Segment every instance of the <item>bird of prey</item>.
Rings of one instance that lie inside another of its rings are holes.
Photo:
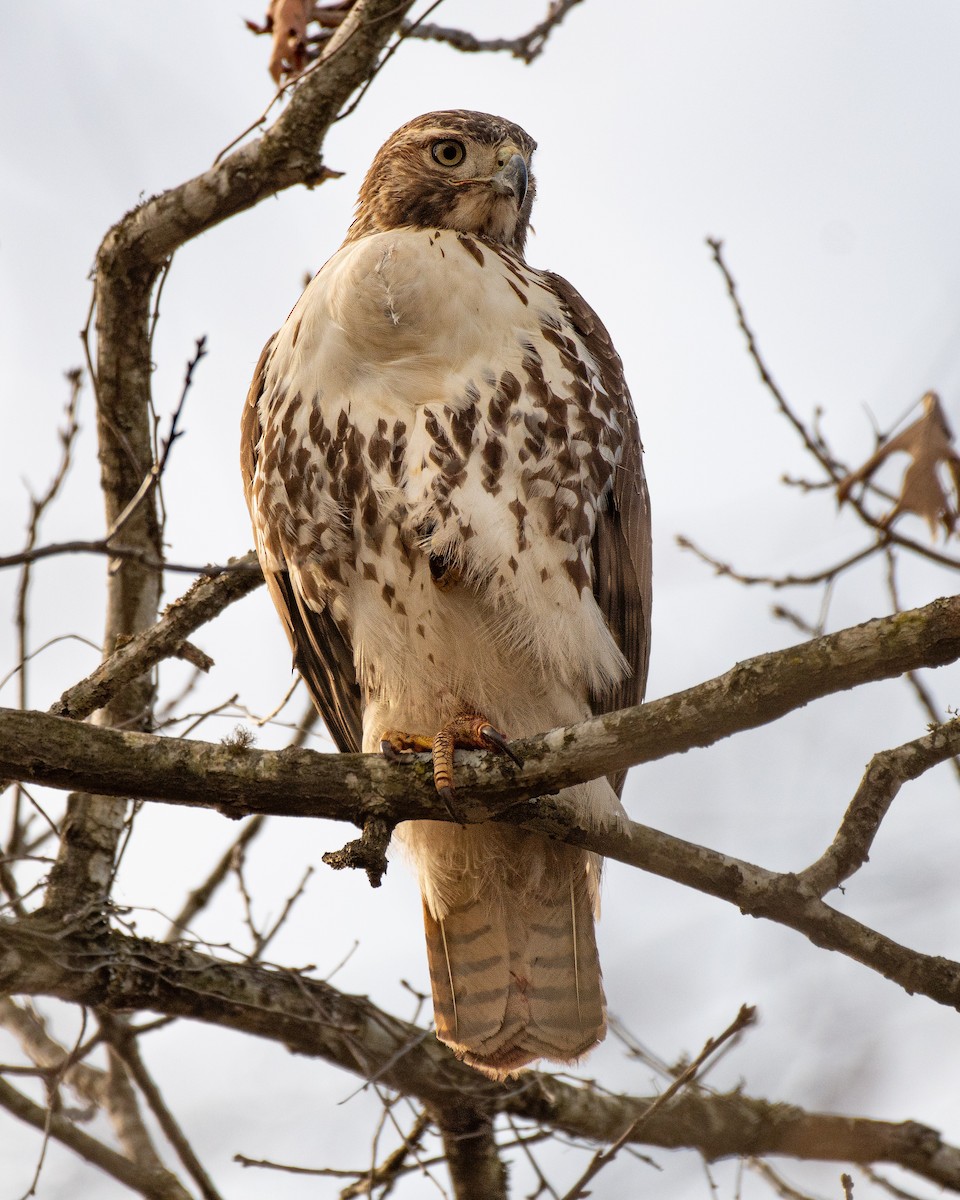
[[[260,564],[307,686],[340,751],[434,751],[434,780],[454,815],[453,748],[508,750],[513,740],[641,701],[649,652],[651,537],[641,444],[619,357],[597,315],[564,278],[529,266],[523,255],[535,185],[529,166],[536,144],[521,127],[489,114],[456,110],[423,115],[394,132],[373,160],[344,243],[310,283],[259,359],[242,420],[242,470]],[[601,864],[596,855],[502,823],[460,824],[454,820],[404,822],[397,831],[419,874],[438,1037],[462,1059],[497,1079],[540,1057],[567,1063],[590,1050],[605,1034],[605,1004],[594,932]],[[584,823],[621,813],[622,776],[572,787],[562,793]],[[575,168],[594,170],[587,146]]]

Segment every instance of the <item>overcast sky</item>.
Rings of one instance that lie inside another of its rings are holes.
[[[476,107],[521,123],[537,140],[538,198],[528,260],[567,276],[602,315],[624,360],[645,440],[655,528],[654,642],[648,696],[666,695],[800,636],[769,610],[783,601],[816,620],[820,595],[747,590],[713,574],[673,542],[679,532],[748,573],[804,572],[828,565],[863,542],[829,495],[801,496],[778,481],[813,469],[752,367],[705,238],[719,236],[772,373],[805,419],[817,409],[836,453],[854,465],[927,389],[937,389],[955,426],[960,424],[960,154],[960,10],[955,3],[829,0],[589,0],[571,13],[535,66],[413,42],[399,50],[353,115],[330,132],[324,159],[345,176],[314,191],[296,188],[209,232],[177,254],[161,300],[154,396],[161,422],[169,420],[196,337],[209,338],[165,482],[169,555],[177,563],[221,561],[252,543],[236,463],[238,413],[260,348],[345,233],[363,171],[388,133],[414,115],[437,108]],[[53,3],[2,6],[0,81],[5,113],[0,181],[0,342],[5,436],[0,443],[1,554],[20,547],[30,490],[41,492],[55,464],[67,368],[81,364],[91,265],[102,235],[134,203],[202,171],[269,103],[268,44],[242,26],[263,12],[238,0]],[[729,906],[614,864],[608,874],[600,938],[610,1010],[664,1060],[695,1052],[747,1002],[759,1004],[761,1023],[710,1077],[717,1086],[857,1115],[926,1121],[960,1144],[957,1017],[778,927],[743,918]],[[778,870],[803,867],[828,843],[871,753],[923,734],[927,719],[896,681],[822,702],[765,730],[632,773],[625,798],[633,818]],[[376,1099],[354,1094],[356,1080],[267,1044],[183,1025],[143,1050],[206,1163],[229,1198],[337,1196],[338,1186],[241,1171],[232,1154],[343,1167],[365,1161]],[[360,942],[334,982],[404,1017],[414,1011],[401,979],[428,990],[417,895],[401,861],[378,892],[321,866],[319,854],[345,841],[345,827],[274,820],[249,859],[263,912],[277,912],[309,863],[318,868],[272,958],[329,972]],[[912,947],[960,958],[957,781],[945,766],[901,794],[863,871],[836,904]],[[156,933],[236,830],[214,814],[147,807],[125,858],[121,892],[143,933]],[[31,645],[71,632],[32,662],[30,703],[42,709],[95,664],[102,631],[103,560],[77,558],[37,566]],[[259,592],[195,638],[218,665],[191,703],[205,710],[238,693],[253,712],[271,711],[289,685],[289,652],[267,596]],[[94,538],[102,533],[92,396],[84,392],[76,467],[41,539]],[[596,1198],[705,1196],[708,1187],[694,1158],[656,1154],[662,1173],[625,1158],[596,1179]],[[431,19],[484,34],[513,35],[542,18],[545,0],[446,2]],[[112,1200],[126,1192],[54,1147],[38,1191],[42,1200]],[[879,568],[866,567],[840,582],[828,613],[830,629],[890,611]],[[39,1140],[0,1116],[0,1200],[13,1200],[28,1187]],[[583,1067],[613,1089],[649,1093],[654,1076],[611,1039]],[[212,943],[242,938],[232,891],[198,925]],[[951,575],[916,568],[902,577],[906,605],[956,588]],[[837,1172],[785,1165],[787,1176],[835,1197]],[[957,671],[930,678],[941,710],[958,703]],[[550,1177],[561,1192],[581,1168],[571,1154],[554,1157]],[[0,678],[15,664],[13,622],[0,626]],[[209,720],[197,735],[216,741],[238,723],[236,715]],[[0,575],[1,611],[12,612],[15,576]],[[168,699],[186,678],[174,665],[160,675]],[[715,1168],[722,1196],[733,1196],[733,1169]],[[264,728],[257,744],[282,746],[286,730]],[[187,589],[189,576],[168,576],[166,600]],[[417,1180],[400,1197],[433,1194]],[[15,683],[6,684],[0,704],[15,704]],[[0,1033],[0,1061],[14,1054]]]

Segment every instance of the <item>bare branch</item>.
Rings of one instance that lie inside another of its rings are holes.
[[[403,1135],[401,1144],[378,1165],[371,1167],[356,1183],[345,1188],[341,1193],[341,1200],[348,1200],[365,1194],[373,1198],[374,1187],[382,1187],[381,1197],[388,1195],[393,1186],[403,1173],[417,1169],[417,1166],[409,1163],[410,1157],[418,1154],[420,1143],[424,1135],[430,1127],[429,1117],[424,1110],[416,1114],[414,1123],[409,1132]]]
[[[750,586],[759,584],[778,589],[787,587],[816,585],[830,582],[843,572],[860,562],[874,555],[887,539],[882,538],[834,565],[815,573],[801,576],[789,574],[781,576],[743,574],[730,565],[714,558],[698,547],[687,536],[679,535],[675,539],[678,546],[692,552],[702,561],[714,569],[715,575],[728,577],[739,583]]]
[[[102,1016],[101,1020],[110,1038],[111,1046],[121,1059],[142,1093],[165,1135],[196,1184],[205,1200],[221,1200],[221,1196],[197,1157],[176,1120],[164,1101],[160,1091],[146,1067],[140,1053],[136,1034],[125,1020]]]
[[[267,817],[261,815],[254,817],[246,822],[237,838],[230,844],[204,882],[197,888],[191,891],[179,913],[173,920],[165,941],[169,943],[178,940],[189,927],[197,914],[203,910],[228,874],[238,852],[243,850],[261,831]]]
[[[169,572],[214,577],[235,571],[257,570],[256,565],[248,568],[243,562],[239,564],[191,564],[171,562],[159,559],[150,551],[113,543],[107,538],[93,539],[76,539],[46,545],[0,557],[0,569],[32,563],[52,557],[70,554],[87,553],[135,563],[157,572]]]
[[[136,1094],[123,1062],[112,1046],[107,1046],[109,1066],[104,1094],[104,1107],[110,1118],[118,1141],[128,1158],[143,1169],[153,1172],[165,1170],[163,1163],[145,1126]]]
[[[822,437],[816,431],[812,432],[796,414],[774,379],[762,355],[738,295],[737,285],[723,257],[721,240],[707,238],[707,243],[722,274],[740,327],[746,340],[748,352],[756,367],[763,383],[773,397],[779,409],[799,435],[805,447],[825,471],[830,488],[837,488],[849,474],[847,468],[833,456]],[[960,569],[960,559],[947,555],[887,527],[885,517],[875,518],[865,506],[861,498],[848,493],[844,499],[855,511],[863,523],[877,534],[877,549],[888,545],[897,545],[931,561],[953,569]],[[805,484],[806,489],[810,490],[815,485]]]
[[[549,36],[565,17],[582,0],[551,0],[546,18],[524,34],[511,39],[507,38],[480,39],[467,31],[422,23],[403,27],[405,36],[444,43],[459,51],[468,53],[489,52],[505,52],[529,65],[544,51]]]
[[[297,13],[295,21],[286,23],[289,28],[280,29],[270,13],[262,26],[247,20],[247,26],[254,34],[273,34],[274,42],[270,63],[270,73],[278,85],[282,79],[294,80],[307,64],[313,62],[343,22],[350,8],[350,3],[315,5],[312,13]],[[424,18],[414,21],[403,21],[400,37],[443,43],[463,53],[489,53],[506,52],[528,65],[541,55],[552,32],[561,24],[568,12],[583,0],[551,0],[545,18],[525,33],[512,38],[496,38],[482,39],[465,30],[425,23]],[[311,21],[316,23],[318,29],[309,33],[307,26]],[[439,0],[428,11],[439,7]]]
[[[37,924],[0,928],[0,986],[113,1009],[147,1007],[163,1013],[194,1018],[271,1039],[299,1053],[320,1057],[366,1079],[416,1098],[428,1106],[466,1105],[470,1110],[508,1113],[594,1142],[609,1143],[650,1108],[655,1099],[605,1095],[588,1086],[575,1086],[555,1077],[525,1071],[513,1082],[494,1084],[461,1063],[429,1033],[386,1014],[361,997],[346,996],[318,980],[249,964],[223,963],[183,946],[168,946],[113,932],[95,942],[81,942],[60,928],[45,934]],[[934,1130],[914,1122],[894,1123],[807,1112],[795,1106],[774,1104],[735,1092],[716,1096],[689,1089],[649,1115],[631,1137],[631,1143],[699,1150],[708,1160],[733,1155],[780,1155],[820,1161],[895,1163],[947,1188],[960,1192],[960,1149],[945,1144]],[[0,1080],[0,1105],[7,1105],[10,1090]]]
[[[821,897],[839,886],[866,862],[875,836],[888,810],[904,783],[915,779],[950,756],[949,749],[960,749],[960,717],[938,726],[926,736],[874,755],[870,762],[831,845],[819,859],[797,875],[799,885]]]
[[[205,335],[197,339],[194,356],[188,363],[181,395],[172,415],[169,433],[163,442],[159,456],[124,509],[113,520],[103,541],[108,543],[117,536],[152,490],[158,486],[165,471],[174,442],[181,434],[178,426],[193,379],[194,372],[201,359],[207,355]]]
[[[860,1169],[867,1179],[878,1186],[889,1195],[895,1197],[895,1200],[922,1200],[917,1195],[898,1187],[868,1167],[861,1165]]]
[[[66,424],[59,432],[62,456],[44,495],[31,498],[31,510],[16,600],[15,621],[17,632],[17,662],[19,667],[18,698],[20,707],[28,708],[28,664],[32,656],[28,644],[28,601],[32,578],[30,556],[35,548],[43,515],[56,498],[69,473],[75,441],[79,430],[77,412],[82,385],[82,371],[75,369],[65,375],[71,388],[65,410]],[[15,794],[7,847],[8,853],[15,854],[22,848],[22,796],[18,787]],[[9,892],[9,879],[4,888]]]
[[[750,1159],[747,1163],[753,1172],[768,1183],[780,1200],[816,1200],[808,1193],[802,1192],[787,1182],[780,1173],[776,1171],[766,1162],[756,1159]]]
[[[938,707],[930,690],[918,672],[907,671],[905,678],[916,696],[921,706],[933,724],[939,724],[943,718],[943,710]],[[895,612],[902,611],[897,580],[897,558],[887,546],[885,553],[887,588]],[[960,758],[955,757],[951,761],[956,776],[960,779]]]
[[[401,1144],[378,1165],[368,1168],[348,1170],[325,1167],[313,1168],[279,1163],[263,1159],[255,1160],[241,1154],[234,1155],[234,1161],[245,1167],[265,1168],[300,1175],[307,1175],[338,1179],[350,1179],[354,1181],[340,1192],[341,1200],[351,1200],[355,1197],[368,1196],[373,1197],[375,1189],[382,1188],[381,1197],[388,1195],[394,1184],[401,1176],[419,1168],[408,1161],[411,1155],[417,1153],[420,1142],[431,1124],[425,1112],[419,1112],[409,1133],[402,1136]]]
[[[760,353],[753,331],[749,324],[739,298],[736,283],[723,257],[723,244],[721,240],[708,238],[707,243],[711,250],[714,261],[722,273],[741,330],[746,340],[749,355],[753,360],[762,381],[776,401],[781,412],[795,429],[809,452],[820,464],[831,480],[837,484],[847,471],[824,451],[823,447],[810,433],[804,424],[794,412],[778,386]]]
[[[89,676],[66,691],[49,711],[56,715],[81,720],[103,706],[123,688],[165,659],[180,654],[187,638],[201,626],[215,618],[227,607],[259,587],[263,581],[255,556],[251,553],[230,563],[237,569],[209,578],[201,578],[181,597],[170,605],[156,624],[123,644]]]
[[[19,1119],[41,1131],[49,1130],[49,1135],[118,1181],[149,1200],[191,1200],[174,1176],[163,1169],[153,1170],[142,1167],[80,1130],[64,1116],[50,1112],[35,1103],[0,1078],[0,1106]]]
[[[266,820],[265,816],[256,816],[246,822],[237,837],[228,847],[203,883],[191,891],[179,913],[174,919],[165,939],[168,943],[179,939],[195,918],[209,903],[216,891],[226,878],[238,852],[243,852],[260,833]],[[303,745],[318,719],[316,710],[311,701],[307,706],[288,748],[297,748]]]
[[[348,98],[376,66],[381,50],[405,17],[411,0],[358,0],[324,51],[315,69],[301,80],[284,112],[262,136],[245,144],[199,176],[152,199],[127,214],[107,234],[98,251],[95,276],[99,456],[108,530],[128,509],[153,463],[150,343],[153,329],[150,295],[175,250],[205,230],[293,184],[315,185],[328,177],[319,153],[325,134]],[[60,855],[48,879],[47,902],[64,911],[96,911],[102,904],[124,818],[115,802],[96,794],[75,796],[69,803]],[[107,654],[154,623],[160,595],[160,576],[149,565],[127,559],[109,575],[105,643]],[[98,712],[98,723],[143,728],[149,722],[153,698],[150,676],[141,675]],[[162,534],[155,494],[134,508],[123,532],[128,545],[156,561],[163,559]]]
[[[475,1109],[467,1101],[453,1105],[448,1103],[427,1108],[440,1133],[446,1161],[456,1200],[507,1200],[507,1174],[505,1164],[501,1161],[494,1136],[493,1117],[489,1110]]]
[[[10,998],[4,996],[0,1001],[0,1024],[13,1034],[28,1057],[41,1071],[57,1073],[64,1083],[86,1104],[99,1107],[104,1101],[107,1079],[103,1071],[82,1061],[72,1061],[72,1054],[50,1035],[42,1018],[30,1008],[17,1004]]]

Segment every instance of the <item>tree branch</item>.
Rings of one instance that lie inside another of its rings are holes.
[[[67,690],[49,710],[51,714],[81,720],[106,704],[129,683],[145,674],[166,658],[177,656],[187,639],[201,626],[217,617],[226,607],[247,595],[263,583],[255,555],[251,553],[230,562],[237,568],[212,578],[202,577],[182,596],[170,604],[158,622],[121,645],[87,677]]]
[[[142,1169],[151,1172],[165,1172],[165,1168],[144,1123],[137,1096],[124,1064],[113,1047],[108,1045],[107,1049],[108,1061],[107,1083],[103,1106],[109,1117],[118,1141],[128,1158]],[[183,1198],[187,1200],[188,1193],[182,1191]]]
[[[960,656],[957,632],[960,598],[951,598],[740,663],[723,676],[661,700],[517,743],[526,763],[521,771],[501,760],[466,754],[458,768],[459,806],[466,821],[501,819],[589,849],[735,904],[742,912],[770,919],[799,931],[819,946],[840,951],[913,992],[921,992],[940,1003],[960,1008],[960,964],[910,950],[826,905],[808,878],[777,873],[634,823],[612,819],[587,829],[570,806],[541,798],[565,786],[717,741],[735,731],[771,721],[815,698],[919,666],[943,664]],[[318,817],[391,827],[403,819],[450,819],[434,788],[430,766],[423,758],[400,768],[377,755],[328,755],[299,749],[271,752],[97,728],[41,714],[0,709],[0,773],[60,788],[97,787],[101,792],[217,809],[235,818],[255,812]],[[903,778],[910,778],[960,751],[960,722],[952,722],[899,752]],[[814,866],[813,878],[822,883],[823,868]]]
[[[0,928],[0,988],[118,1010],[140,1008],[195,1019],[273,1040],[297,1053],[320,1057],[366,1080],[416,1098],[431,1108],[511,1114],[596,1143],[611,1143],[641,1117],[630,1142],[673,1149],[694,1148],[710,1160],[732,1156],[777,1154],[819,1161],[896,1163],[939,1185],[960,1192],[960,1149],[945,1144],[934,1130],[914,1122],[894,1123],[816,1113],[735,1093],[718,1096],[692,1089],[651,1111],[655,1098],[608,1095],[531,1071],[503,1085],[491,1082],[460,1062],[428,1032],[386,1014],[363,997],[346,996],[322,981],[250,964],[222,962],[183,946],[169,946],[114,932],[93,940],[35,920]],[[8,1086],[0,1082],[0,1104],[6,1104]]]
[[[8,997],[1,997],[0,1002],[0,1024],[16,1038],[24,1052],[44,1074],[57,1077],[87,1105],[98,1107],[104,1103],[107,1081],[106,1072],[83,1061],[74,1061],[70,1051],[49,1035],[42,1017],[25,1007],[16,1004]]]
[[[645,705],[597,717],[516,743],[525,765],[520,771],[505,759],[469,753],[458,764],[459,803],[468,820],[487,819],[490,802],[500,807],[696,747],[708,746],[736,732],[766,724],[819,698],[921,667],[939,666],[960,659],[960,597],[952,597],[741,662],[719,677]],[[273,752],[238,746],[169,739],[69,722],[46,714],[0,709],[0,774],[67,790],[95,786],[109,796],[135,795],[172,803],[216,808],[235,818],[258,812],[348,820],[361,827],[367,817],[445,819],[424,755],[399,768],[378,755],[327,755],[296,748]]]
[[[938,726],[926,736],[874,755],[848,808],[833,842],[821,857],[797,875],[799,885],[821,896],[838,887],[866,862],[875,836],[890,806],[903,784],[917,778],[933,766],[945,761],[960,747],[960,717]]]
[[[529,65],[543,52],[551,32],[559,25],[570,10],[582,0],[551,0],[547,16],[527,32],[512,39],[504,38],[481,39],[465,30],[421,23],[405,25],[404,36],[424,40],[430,40],[444,43],[463,53],[505,52]]]
[[[140,1166],[79,1129],[64,1116],[51,1112],[32,1101],[0,1078],[0,1106],[21,1120],[41,1131],[48,1131],[49,1135],[121,1183],[150,1200],[191,1200],[173,1174],[163,1169],[149,1169]]]
[[[31,564],[48,558],[71,554],[87,553],[122,561],[131,561],[156,572],[170,572],[215,577],[234,569],[247,570],[244,564],[234,568],[229,564],[190,564],[173,562],[158,558],[150,550],[113,543],[110,537],[95,539],[76,539],[64,542],[51,543],[10,555],[0,556],[0,569],[20,565]]]
[[[324,136],[348,97],[373,71],[383,47],[405,17],[412,0],[359,0],[323,51],[315,67],[298,84],[285,111],[262,136],[242,146],[201,175],[150,200],[130,212],[108,232],[97,254],[95,285],[97,369],[93,379],[98,409],[99,453],[107,529],[112,529],[152,472],[154,457],[150,416],[151,334],[150,298],[157,279],[176,249],[203,231],[287,187],[300,183],[313,186],[328,176],[319,153]],[[68,804],[62,850],[49,878],[46,901],[64,911],[97,910],[103,903],[123,822],[123,810],[99,794],[73,796]],[[149,565],[126,558],[109,577],[105,640],[106,653],[154,624],[162,577]],[[137,728],[149,721],[152,693],[149,678],[142,675],[98,712],[98,723]],[[162,535],[154,494],[134,509],[124,529],[125,542],[151,560],[162,560]]]
[[[756,1009],[743,1004],[734,1020],[717,1038],[709,1038],[697,1056],[644,1111],[630,1123],[610,1145],[597,1152],[581,1176],[560,1200],[586,1200],[593,1193],[586,1187],[616,1156],[621,1148],[631,1140],[643,1123],[647,1121],[660,1109],[668,1105],[671,1100],[692,1084],[704,1063],[726,1043],[737,1036],[756,1019]]]
[[[196,1184],[204,1200],[223,1200],[191,1147],[174,1116],[167,1106],[159,1089],[146,1067],[139,1050],[136,1033],[123,1018],[103,1018],[101,1020],[110,1038],[111,1048],[120,1058],[141,1091],[162,1130]]]
[[[495,1139],[492,1112],[488,1109],[474,1108],[467,1103],[428,1106],[428,1112],[440,1132],[444,1153],[456,1200],[508,1200],[506,1165],[501,1161]]]
[[[847,472],[845,468],[834,460],[793,411],[785,396],[776,383],[760,352],[754,333],[749,323],[739,297],[736,283],[723,257],[723,241],[707,237],[706,242],[723,277],[740,328],[746,341],[748,352],[756,367],[762,381],[776,402],[782,414],[795,429],[807,450],[821,466],[833,484],[837,484]]]

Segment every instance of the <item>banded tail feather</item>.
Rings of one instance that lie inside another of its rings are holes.
[[[505,876],[487,882],[484,889],[436,916],[424,900],[424,923],[438,1037],[465,1061],[492,1078],[501,1079],[539,1057],[570,1062],[590,1049],[605,1036],[605,1004],[594,931],[595,879],[591,879],[591,860],[586,853],[567,847],[553,847],[549,857],[562,860],[556,876],[543,876],[527,889]]]

